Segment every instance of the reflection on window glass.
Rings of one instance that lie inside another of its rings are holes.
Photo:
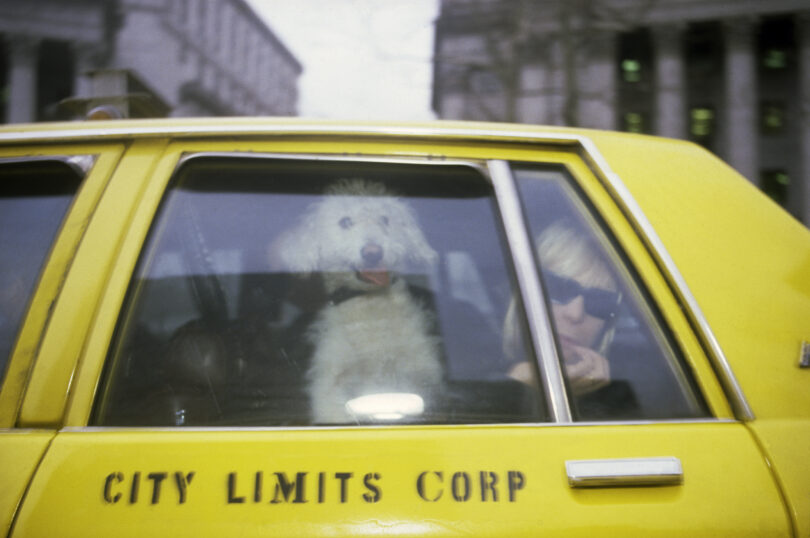
[[[491,187],[477,171],[469,167],[200,157],[187,162],[169,189],[135,272],[111,349],[92,422],[104,425],[264,425],[458,423],[537,421],[546,417],[536,379],[525,385],[507,375],[512,363],[503,355],[503,320],[513,292],[512,272],[504,252]],[[522,320],[517,338],[525,341]]]
[[[517,168],[515,174],[535,245],[561,359],[575,415],[579,420],[688,418],[706,416],[706,407],[685,366],[666,336],[659,320],[605,234],[572,188],[563,172],[529,168]]]
[[[0,312],[0,376],[2,376],[41,268],[50,249],[57,232],[79,186],[81,179],[75,170],[66,164],[56,161],[29,161],[25,162],[11,162],[0,164],[0,253]]]

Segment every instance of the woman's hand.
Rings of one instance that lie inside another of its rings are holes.
[[[514,365],[510,370],[507,375],[512,378],[525,384],[530,385],[535,384],[535,375],[533,366],[527,361],[523,361]]]
[[[594,391],[605,386],[610,383],[610,371],[607,359],[592,349],[572,344],[563,344],[562,350],[566,371],[571,388],[575,396],[580,396]]]
[[[562,350],[566,371],[572,391],[576,397],[598,390],[610,383],[610,373],[609,364],[606,358],[590,348],[569,344],[564,344]],[[516,364],[508,373],[509,377],[530,385],[536,381],[533,367],[529,362],[525,361]]]

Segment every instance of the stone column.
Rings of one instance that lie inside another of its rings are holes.
[[[548,123],[547,117],[546,94],[544,88],[548,84],[546,71],[543,65],[537,61],[528,65],[523,66],[520,73],[520,86],[517,107],[517,121],[521,123],[534,124],[543,124]]]
[[[549,45],[548,50],[547,66],[545,72],[547,73],[548,81],[544,86],[547,94],[548,112],[546,116],[546,121],[551,125],[565,125],[564,112],[566,100],[565,52],[562,38],[556,35],[557,39],[552,40]]]
[[[798,177],[800,202],[798,205],[801,219],[805,225],[810,226],[810,11],[797,15],[795,21],[798,40],[798,59],[797,66],[798,70],[799,86],[798,102],[800,115],[799,138],[800,170],[800,177]]]
[[[586,37],[585,57],[583,69],[578,69],[578,122],[579,126],[586,127],[611,130],[617,128],[616,113],[617,82],[616,55],[616,33],[608,30],[596,30]]]
[[[27,36],[9,36],[8,43],[9,47],[9,98],[7,103],[6,116],[8,123],[20,123],[36,121],[37,94],[37,66],[38,40]]]
[[[656,133],[662,136],[674,138],[687,139],[687,128],[686,95],[684,68],[684,60],[682,42],[682,32],[683,28],[679,25],[668,25],[654,28],[653,33],[655,52],[655,101]]]
[[[725,87],[724,134],[725,138],[724,157],[731,166],[755,184],[759,184],[758,131],[758,101],[756,59],[755,20],[748,18],[741,18],[724,21],[725,52]]]

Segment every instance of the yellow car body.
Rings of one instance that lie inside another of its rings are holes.
[[[691,143],[618,133],[528,126],[460,123],[374,124],[258,119],[100,122],[7,126],[0,129],[0,164],[88,156],[94,158],[60,226],[28,300],[0,388],[0,534],[12,536],[258,535],[299,536],[373,535],[628,536],[810,536],[810,369],[799,366],[810,340],[810,233],[721,161]],[[174,172],[189,154],[372,160],[415,163],[468,162],[492,171],[512,163],[548,164],[565,170],[638,279],[680,352],[708,411],[702,419],[576,421],[562,412],[543,422],[312,427],[254,426],[167,427],[98,425],[93,418],[107,359],[133,272]],[[594,461],[633,471],[648,462],[676,463],[675,477],[622,481],[622,477],[580,484],[573,470]]]

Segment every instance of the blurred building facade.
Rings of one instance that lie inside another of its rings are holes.
[[[440,118],[565,125],[640,132],[693,140],[716,153],[806,224],[810,224],[810,1],[798,0],[442,0],[435,38],[433,108]]]
[[[92,99],[117,104],[124,93],[131,98],[129,112],[132,116],[295,115],[298,96],[297,84],[302,68],[296,58],[244,0],[27,0],[23,2],[0,0],[0,83],[2,103],[0,119],[4,123],[67,119],[81,111],[81,104]]]

